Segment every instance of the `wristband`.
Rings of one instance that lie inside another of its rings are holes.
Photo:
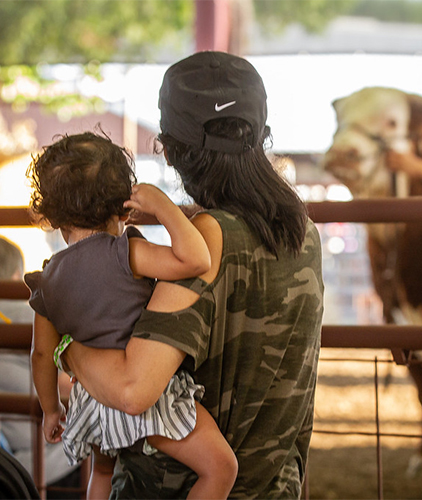
[[[73,341],[73,339],[70,335],[66,334],[65,334],[56,348],[55,347],[53,358],[54,358],[54,362],[56,366],[59,370],[64,371],[60,356]]]

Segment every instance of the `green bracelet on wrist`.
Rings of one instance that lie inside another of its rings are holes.
[[[55,365],[59,370],[64,371],[63,366],[61,360],[61,356],[68,346],[73,342],[73,338],[69,335],[65,334],[56,348],[53,356]]]

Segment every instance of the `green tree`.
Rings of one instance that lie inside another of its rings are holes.
[[[23,64],[35,65],[40,62],[55,63],[85,63],[95,58],[102,63],[111,61],[134,62],[145,62],[151,59],[162,44],[177,46],[177,41],[191,37],[194,14],[194,4],[191,0],[3,0],[0,3],[0,31],[1,35],[0,54],[0,64],[5,65]]]
[[[360,0],[254,0],[255,15],[257,20],[260,25],[271,32],[280,32],[288,25],[292,23],[298,23],[302,25],[310,32],[319,32],[323,30],[331,20],[340,15],[349,14]]]
[[[254,0],[254,4],[257,21],[263,27],[273,33],[282,31],[288,25],[292,23],[298,23],[302,25],[310,32],[320,32],[336,17],[340,15],[363,16],[372,17],[385,21],[418,23],[422,22],[422,0]]]
[[[108,62],[152,62],[163,45],[177,51],[186,39],[191,40],[194,15],[194,0],[0,0],[0,100],[12,104],[15,111],[24,110],[29,102],[39,102],[52,112],[60,112],[69,117],[102,110],[102,102],[96,97],[86,98],[48,79],[43,71],[45,64],[62,63],[76,63],[81,65],[84,72],[100,79],[101,64]]]
[[[391,22],[397,22],[422,23],[422,2],[419,0],[373,0],[369,1],[359,1],[352,12],[353,15],[358,16],[374,17],[382,21]]]
[[[60,63],[77,63],[83,66],[84,71],[100,77],[101,63],[112,62],[134,63],[155,62],[165,54],[167,60],[184,56],[194,44],[195,3],[203,0],[0,0],[0,99],[13,104],[16,109],[23,109],[29,101],[41,102],[53,111],[69,106],[71,114],[83,114],[101,105],[98,99],[86,99],[74,93],[58,90],[54,81],[49,81],[42,75],[43,64]],[[233,26],[255,22],[269,33],[279,32],[292,23],[299,23],[312,32],[322,31],[332,19],[340,15],[361,15],[405,22],[422,22],[422,0],[232,0],[233,13],[238,22]],[[246,7],[253,3],[255,20],[245,15]]]
[[[174,51],[167,59],[185,55],[186,47],[193,46],[194,34],[195,3],[202,0],[0,0],[0,65],[51,63],[86,63],[93,59],[101,62],[153,62],[159,60],[162,51]],[[290,23],[300,23],[309,31],[317,32],[323,30],[331,20],[340,15],[366,15],[386,20],[407,22],[422,22],[422,2],[418,0],[253,0],[256,22],[266,31],[275,32],[283,30]],[[241,10],[245,1],[238,2]]]

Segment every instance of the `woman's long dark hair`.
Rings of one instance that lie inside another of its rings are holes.
[[[307,217],[306,207],[286,180],[278,175],[265,154],[264,143],[271,133],[267,126],[263,139],[256,147],[246,146],[244,152],[237,154],[231,154],[205,149],[200,149],[183,143],[163,133],[157,138],[165,148],[169,160],[181,177],[185,189],[198,205],[206,209],[218,208],[242,217],[250,227],[255,230],[268,250],[276,256],[281,243],[296,256],[299,252],[305,236]],[[211,135],[231,139],[240,139],[247,143],[252,133],[250,125],[243,120],[234,118],[222,118],[206,123],[206,131]]]

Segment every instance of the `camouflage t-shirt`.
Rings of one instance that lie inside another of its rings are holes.
[[[236,454],[239,462],[239,474],[230,498],[300,498],[301,489],[312,430],[314,398],[320,342],[320,333],[323,308],[323,291],[320,238],[315,226],[309,219],[305,241],[299,257],[295,258],[283,248],[279,249],[278,258],[269,253],[241,218],[219,210],[207,212],[219,222],[224,237],[221,267],[215,280],[209,284],[199,279],[187,280],[182,284],[201,294],[199,300],[187,309],[173,313],[144,312],[134,331],[134,336],[166,342],[186,352],[185,368],[192,371],[196,381],[206,387],[202,403],[217,421],[219,427]],[[112,498],[184,498],[195,479],[195,475],[182,465],[160,453],[150,457],[143,456],[136,445],[131,449],[122,451],[116,468]]]

